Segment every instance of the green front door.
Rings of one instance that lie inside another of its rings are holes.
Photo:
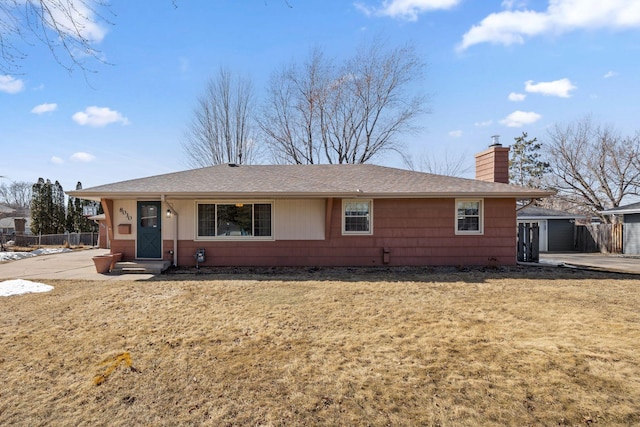
[[[138,202],[137,209],[137,216],[138,220],[137,227],[137,258],[162,258],[162,242],[161,225],[160,202],[156,201],[150,201],[148,202]]]

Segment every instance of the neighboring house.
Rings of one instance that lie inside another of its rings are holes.
[[[640,202],[631,204],[603,211],[600,213],[607,215],[617,215],[622,216],[623,230],[623,254],[634,255],[640,255]]]
[[[163,259],[181,266],[196,266],[195,254],[200,249],[205,249],[205,261],[200,265],[215,266],[307,266],[512,265],[516,263],[516,200],[545,197],[552,192],[488,181],[508,181],[508,149],[497,144],[476,156],[476,179],[455,178],[367,164],[319,165],[243,165],[227,164],[121,182],[68,192],[73,197],[102,201],[112,253],[122,252],[124,260]]]
[[[0,218],[7,217],[15,213],[17,211],[16,210],[5,205],[1,205],[0,203]]]
[[[529,206],[517,211],[517,223],[537,223],[539,228],[539,252],[560,252],[575,251],[576,227],[576,220],[586,218],[582,215],[578,215],[567,212],[533,206]]]
[[[30,225],[31,221],[29,209],[15,209],[4,205],[0,205],[0,234],[5,235],[10,235],[15,233],[30,234]]]
[[[3,218],[0,218],[0,234],[11,234],[16,231],[15,230],[14,219],[13,217],[7,217]]]
[[[31,219],[22,217],[15,217],[10,217],[0,218],[0,234],[12,234],[16,232],[16,221],[21,221],[24,223],[24,227],[23,234],[30,234],[30,227]],[[20,226],[18,226],[18,231],[20,231]]]

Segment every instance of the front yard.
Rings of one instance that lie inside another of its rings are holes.
[[[515,269],[511,271],[384,271],[377,273],[344,270],[340,275],[315,271],[298,274],[173,275],[146,282],[95,282],[43,281],[56,288],[50,293],[0,297],[0,425],[369,425],[636,425],[640,423],[640,280],[630,276],[552,269]]]

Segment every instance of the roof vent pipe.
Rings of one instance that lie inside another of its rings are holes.
[[[498,147],[502,146],[499,140],[500,135],[493,135],[492,137],[491,135],[492,143],[489,147]]]

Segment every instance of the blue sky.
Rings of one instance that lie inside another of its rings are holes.
[[[503,145],[510,145],[523,131],[543,141],[550,125],[578,120],[588,114],[598,123],[614,125],[621,133],[631,135],[638,131],[640,76],[640,1],[558,0],[545,1],[411,0],[220,0],[203,2],[162,0],[151,2],[112,0],[109,9],[101,13],[109,22],[88,15],[87,34],[107,64],[87,62],[95,73],[69,72],[57,64],[47,49],[35,43],[20,46],[27,56],[14,74],[0,74],[0,141],[2,163],[0,174],[12,181],[35,182],[39,177],[59,181],[65,190],[72,190],[80,180],[85,188],[106,183],[187,169],[187,160],[181,145],[198,97],[203,93],[207,80],[223,67],[252,78],[259,98],[272,71],[294,60],[301,62],[313,46],[321,46],[331,57],[342,58],[352,55],[359,44],[382,34],[392,47],[411,42],[427,65],[426,77],[416,89],[430,94],[431,113],[420,117],[421,132],[405,137],[406,150],[418,164],[421,156],[439,158],[464,156],[472,166],[474,154],[489,146],[492,135],[499,135]],[[398,156],[389,155],[377,163],[403,168]]]

